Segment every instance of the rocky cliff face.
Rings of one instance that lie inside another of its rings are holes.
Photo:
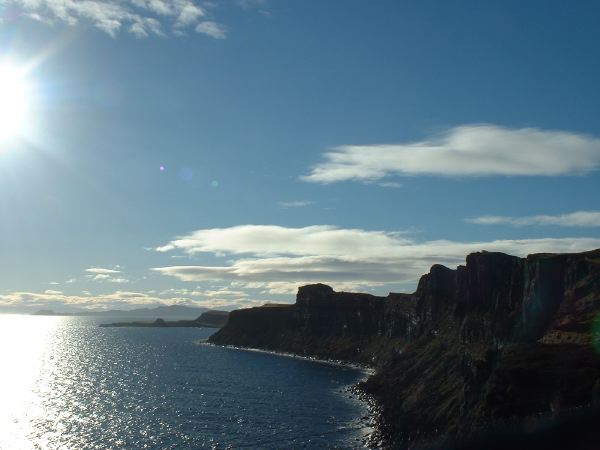
[[[416,331],[415,300],[413,295],[391,294],[385,298],[364,294],[334,292],[331,287],[321,284],[299,287],[296,304],[267,306],[231,311],[227,325],[209,339],[211,343],[265,349],[294,353],[307,356],[372,364],[379,358],[387,356],[394,348],[400,349]]]
[[[215,310],[210,310],[201,314],[195,321],[203,326],[219,328],[225,326],[228,320],[229,312],[225,311]]]
[[[600,363],[597,327],[600,310],[600,250],[576,254],[539,254],[521,258],[498,253],[475,253],[467,256],[466,265],[453,270],[436,264],[421,280],[415,293],[377,297],[365,294],[338,293],[323,284],[300,287],[295,305],[254,308],[231,312],[228,324],[209,339],[214,343],[261,348],[371,364],[379,369],[362,387],[381,400],[386,436],[390,444],[407,447],[423,438],[468,434],[491,423],[518,421],[525,417],[537,417],[576,407],[589,405],[600,397]]]

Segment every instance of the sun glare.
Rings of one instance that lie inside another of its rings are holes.
[[[0,142],[20,135],[23,129],[28,107],[28,86],[23,71],[7,63],[0,63]]]

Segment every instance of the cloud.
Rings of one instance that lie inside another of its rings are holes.
[[[243,291],[235,291],[224,289],[220,290],[213,290],[205,291],[201,294],[211,298],[220,297],[224,297],[243,298],[250,297],[247,293]]]
[[[120,270],[112,269],[100,268],[92,267],[85,270],[87,272],[91,274],[86,276],[94,281],[101,282],[106,282],[118,284],[122,284],[129,283],[129,280],[121,276],[115,276],[122,273]]]
[[[177,295],[192,296],[196,296],[200,294],[199,292],[193,290],[182,288],[184,289],[180,289],[170,288],[171,289],[166,289],[160,292],[160,295]],[[151,290],[153,291],[148,291],[149,294],[153,294],[157,291]]]
[[[119,270],[112,269],[100,268],[99,268],[92,267],[85,270],[87,272],[95,274],[104,274],[102,275],[111,274],[117,274],[122,272]]]
[[[299,228],[290,228],[273,225],[242,225],[228,228],[206,229],[196,231],[188,235],[172,241],[165,245],[157,248],[158,252],[165,252],[173,250],[180,250],[191,255],[199,253],[232,254],[251,254],[264,256],[273,255],[327,255],[331,256],[352,254],[358,257],[376,252],[383,255],[389,252],[390,248],[403,242],[410,242],[401,238],[402,233],[394,233],[379,231],[368,231],[360,229],[343,229],[328,225],[318,225]]]
[[[177,13],[177,18],[175,26],[180,28],[189,26],[195,24],[201,17],[205,16],[204,10],[194,3],[189,1],[185,2],[180,3],[181,6]]]
[[[338,290],[342,286],[355,289],[362,286],[373,285],[379,286],[388,283],[401,281],[402,269],[398,267],[398,260],[384,260],[362,261],[339,257],[324,257],[312,256],[304,257],[254,258],[237,260],[227,266],[173,266],[153,269],[163,274],[172,276],[182,281],[194,282],[220,280],[230,282],[241,282],[241,286],[247,289],[265,289],[264,293],[274,294],[291,293],[295,292],[298,286],[311,283],[322,282],[334,285]],[[431,263],[412,271],[422,273]]]
[[[219,297],[230,297],[243,298],[248,297],[248,293],[241,291],[234,291],[226,289],[216,290],[197,290],[182,288],[169,288],[159,293],[162,295],[181,295],[197,297],[206,297],[210,298]]]
[[[0,296],[0,305],[5,306],[9,305],[25,307],[39,305],[58,305],[62,306],[66,305],[91,308],[92,309],[101,309],[122,306],[153,305],[156,304],[172,304],[182,299],[167,299],[151,296],[141,293],[126,291],[117,291],[109,294],[93,295],[87,291],[83,291],[83,295],[69,295],[59,291],[47,290],[41,293],[27,292],[13,292],[6,294]]]
[[[377,184],[382,187],[393,188],[399,188],[403,187],[403,184],[398,182],[382,182]]]
[[[125,278],[121,277],[114,277],[108,274],[96,274],[98,275],[90,276],[92,280],[100,282],[107,282],[111,283],[122,284],[129,283],[129,280]]]
[[[159,267],[153,271],[188,282],[211,281],[224,281],[243,288],[263,289],[266,294],[294,293],[298,286],[309,283],[322,282],[330,284],[336,288],[352,290],[396,284],[415,284],[419,277],[428,271],[431,265],[438,263],[453,267],[462,263],[468,253],[482,250],[503,252],[520,256],[542,252],[574,252],[600,248],[600,239],[590,238],[555,238],[469,242],[442,240],[419,242],[405,238],[403,233],[354,229],[342,229],[325,225],[294,228],[275,226],[246,225],[229,228],[199,230],[160,247],[159,251],[179,250],[191,254],[206,252],[221,255],[244,255],[222,266],[194,265]]]
[[[89,24],[114,37],[124,29],[137,37],[162,36],[169,32],[179,35],[187,28],[194,28],[207,23],[198,32],[220,39],[226,36],[224,26],[212,21],[199,22],[207,16],[207,10],[194,0],[0,0],[0,6],[13,6],[19,8],[24,17],[52,25],[60,23],[72,26],[80,24]]]
[[[422,141],[396,144],[370,145],[350,145],[337,147],[325,153],[325,161],[313,167],[309,174],[300,178],[305,181],[324,184],[348,180],[370,182],[389,176],[399,175],[414,176],[418,175],[478,177],[485,176],[550,176],[582,174],[596,170],[600,167],[600,139],[570,132],[544,130],[533,128],[511,129],[499,126],[482,124],[459,126],[440,135]]]
[[[108,277],[110,278],[106,278],[104,281],[111,283],[120,284],[125,284],[130,282],[131,281],[127,279],[122,277]]]
[[[519,217],[501,216],[482,216],[466,219],[467,222],[482,225],[501,225],[526,226],[545,226],[550,225],[564,227],[600,227],[600,211],[579,211],[560,215],[540,215]]]
[[[218,39],[225,39],[227,35],[227,30],[224,26],[217,23],[213,21],[202,21],[195,27],[195,31],[199,33],[205,34],[213,38]]]
[[[247,306],[254,306],[265,302],[251,299],[236,300],[219,298],[200,300],[194,299],[184,296],[175,296],[165,297],[130,291],[116,291],[111,293],[95,295],[88,291],[82,291],[80,295],[71,295],[58,291],[47,290],[41,293],[31,292],[10,292],[0,295],[0,307],[21,308],[20,310],[50,308],[66,308],[73,307],[94,310],[103,310],[117,308],[130,309],[136,307],[183,304],[191,306],[200,306],[210,308],[224,308],[229,309]]]
[[[306,200],[301,200],[303,201],[282,201],[278,203],[280,207],[287,208],[296,208],[309,206],[313,204],[315,202]]]

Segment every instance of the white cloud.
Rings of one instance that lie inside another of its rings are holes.
[[[465,220],[468,222],[483,225],[499,225],[528,226],[541,226],[548,225],[566,227],[600,227],[600,211],[579,211],[560,215],[540,215],[519,217],[503,216],[481,216]]]
[[[130,282],[131,281],[127,279],[122,277],[111,277],[105,280],[106,281],[111,283],[120,284],[125,284]]]
[[[394,233],[379,231],[369,231],[358,229],[343,229],[328,225],[318,225],[299,228],[289,228],[273,225],[242,225],[228,228],[207,229],[199,230],[175,240],[156,250],[163,252],[177,249],[189,254],[205,253],[226,254],[251,254],[264,256],[275,255],[322,255],[335,256],[352,254],[358,257],[362,255],[377,253],[384,255],[388,253],[390,248],[403,242],[407,243],[410,241],[401,238],[402,233]]]
[[[93,295],[87,291],[82,291],[83,295],[69,295],[59,291],[54,291],[48,290],[42,293],[26,292],[13,292],[4,295],[0,295],[0,305],[24,306],[35,305],[67,305],[85,307],[95,309],[100,309],[131,305],[171,304],[175,301],[146,295],[141,293],[122,291],[117,291],[109,294]]]
[[[180,28],[189,26],[195,24],[201,17],[205,16],[205,11],[200,7],[196,4],[190,1],[185,2],[178,2],[182,5],[177,14],[177,20],[175,25]]]
[[[211,290],[202,292],[202,295],[213,298],[218,297],[224,297],[243,298],[250,297],[247,293],[243,291],[236,291],[225,289],[220,290]]]
[[[175,277],[180,280],[193,282],[219,280],[230,282],[242,282],[241,286],[248,289],[265,289],[268,294],[294,293],[299,285],[320,282],[324,282],[333,285],[338,289],[349,288],[356,289],[362,286],[379,286],[388,283],[405,281],[403,271],[410,271],[409,282],[415,276],[422,274],[432,263],[427,263],[414,267],[414,262],[408,262],[405,268],[398,267],[399,260],[388,259],[359,260],[341,257],[303,256],[305,257],[284,257],[243,259],[237,260],[226,266],[176,266],[157,268],[157,272]]]
[[[183,304],[191,306],[200,306],[210,308],[225,308],[230,309],[248,306],[255,306],[261,302],[257,300],[245,299],[241,300],[223,299],[218,298],[202,300],[193,299],[183,296],[174,296],[166,297],[128,291],[116,291],[111,293],[95,295],[88,291],[82,291],[80,295],[71,295],[58,291],[48,290],[40,293],[32,292],[10,292],[0,295],[0,306],[5,307],[34,308],[40,309],[45,308],[74,307],[95,310],[103,310],[117,308],[128,309],[147,306]]]
[[[171,289],[166,289],[160,292],[160,295],[177,295],[190,296],[194,296],[196,295],[196,291],[191,290],[183,288],[184,289],[179,289],[169,288]],[[149,295],[151,293],[155,293],[155,291],[148,291]]]
[[[172,15],[173,13],[171,2],[163,0],[132,0],[132,2],[136,7],[146,9],[160,15]]]
[[[347,180],[370,182],[394,175],[477,176],[550,176],[580,174],[596,170],[600,167],[600,139],[570,132],[544,130],[533,128],[511,129],[493,125],[461,125],[435,137],[422,141],[399,144],[367,145],[350,145],[337,147],[325,153],[325,161],[313,167],[311,173],[300,178],[306,181],[325,184]]]
[[[0,0],[0,6],[11,6],[18,7],[25,17],[52,25],[59,23],[71,26],[82,24],[90,24],[114,37],[124,28],[137,37],[164,36],[168,30],[179,36],[183,29],[198,27],[202,28],[198,32],[220,39],[226,38],[225,27],[213,21],[199,21],[207,15],[207,11],[195,0]]]
[[[287,208],[296,208],[309,206],[315,203],[312,201],[304,200],[300,200],[302,201],[282,201],[278,203],[280,207]]]
[[[86,277],[98,282],[106,282],[118,284],[123,284],[131,282],[118,274],[121,274],[121,270],[92,267],[85,270],[87,272],[91,274],[86,276]]]
[[[216,300],[220,301],[226,299],[227,302],[231,303],[232,301],[243,300],[243,302],[248,302],[249,294],[243,291],[226,289],[227,288],[216,290],[197,290],[182,288],[170,288],[160,292],[160,296],[172,296],[174,295],[190,297],[194,297],[195,301],[205,301],[212,302]],[[148,293],[152,293],[149,290]]]
[[[199,33],[205,34],[213,38],[218,39],[225,39],[227,35],[227,30],[224,26],[213,21],[202,21],[195,27],[195,31]]]
[[[192,254],[207,252],[222,255],[245,255],[223,266],[205,266],[195,265],[160,267],[152,270],[187,282],[210,281],[225,281],[244,288],[262,289],[271,294],[294,292],[298,286],[309,283],[322,282],[330,284],[337,289],[356,289],[393,284],[414,284],[433,264],[440,263],[452,267],[462,263],[468,253],[482,250],[503,252],[520,256],[542,252],[574,252],[600,248],[600,239],[590,238],[554,238],[515,240],[500,240],[484,242],[460,242],[444,240],[421,242],[406,239],[402,233],[353,229],[343,229],[324,225],[299,228],[287,228],[276,226],[244,225],[230,228],[199,230],[159,248],[159,251],[179,250]]]
[[[403,187],[403,185],[402,183],[390,181],[391,182],[382,182],[377,184],[382,187],[393,188],[399,188]]]
[[[85,272],[96,274],[104,274],[102,275],[111,274],[117,274],[121,272],[120,270],[102,268],[98,268],[92,267],[84,270],[87,271]]]
[[[108,274],[95,274],[97,275],[90,276],[92,280],[99,282],[105,282],[119,284],[125,284],[131,282],[127,279],[122,277],[114,277]]]

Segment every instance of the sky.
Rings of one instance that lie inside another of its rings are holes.
[[[592,1],[421,1],[220,0],[0,0],[0,311],[130,308],[158,304],[184,304],[230,309],[272,302],[293,302],[299,285],[321,281],[341,290],[382,294],[413,291],[420,276],[435,262],[456,268],[470,251],[500,251],[521,256],[537,252],[566,252],[600,249],[600,88],[600,27],[600,4]]]

